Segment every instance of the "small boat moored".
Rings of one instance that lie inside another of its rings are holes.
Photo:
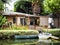
[[[34,39],[38,38],[38,35],[15,35],[15,39]]]
[[[38,35],[39,39],[47,39],[51,37],[53,35],[49,33],[41,33]]]
[[[38,35],[39,39],[60,39],[58,37],[51,35],[53,34],[47,33],[41,33]]]

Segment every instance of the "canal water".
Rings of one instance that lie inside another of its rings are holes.
[[[0,40],[0,45],[60,45],[60,41],[58,40],[50,39],[52,40],[47,40],[35,39],[17,39],[13,40]]]

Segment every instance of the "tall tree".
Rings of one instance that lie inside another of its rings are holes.
[[[60,12],[60,0],[44,0],[43,3],[44,8],[44,12],[50,14],[52,13],[53,14],[53,18],[57,18],[58,20],[58,26],[59,28],[59,24]]]
[[[40,4],[41,0],[18,0],[21,1],[27,1],[33,3],[31,4],[32,6],[32,10],[33,14],[39,14],[40,12],[40,8],[41,2]]]
[[[26,13],[30,14],[29,13],[31,14],[32,13],[31,9],[32,11],[32,7],[31,4],[33,3],[26,1],[22,1],[18,0],[20,1],[15,2],[14,7],[14,11],[19,12]]]
[[[40,0],[32,0],[32,1],[33,13],[34,14],[38,15],[40,12]]]
[[[33,14],[39,15],[40,11],[41,4],[41,0],[26,0],[32,2],[32,8]]]
[[[54,13],[55,15],[59,13],[60,11],[60,0],[44,0],[43,2],[44,10],[45,12],[50,13]]]

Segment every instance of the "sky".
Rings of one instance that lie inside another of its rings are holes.
[[[11,1],[9,6],[9,4],[6,4],[6,7],[9,7],[7,9],[9,10],[7,11],[14,10],[14,2],[18,1],[16,0],[12,0],[12,3]]]

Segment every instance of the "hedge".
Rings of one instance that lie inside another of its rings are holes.
[[[48,32],[52,34],[53,35],[60,37],[60,29],[43,29],[44,32]]]

